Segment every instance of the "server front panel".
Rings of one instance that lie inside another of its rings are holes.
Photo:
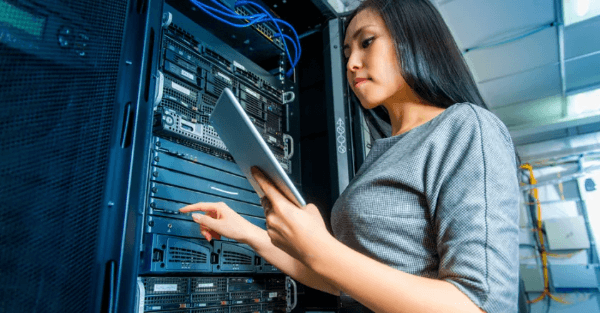
[[[298,135],[289,124],[297,122],[291,116],[298,101],[293,93],[295,83],[283,75],[285,69],[281,64],[283,47],[272,26],[266,23],[238,30],[234,33],[219,31],[220,22],[201,12],[194,10],[191,2],[172,1],[164,4],[160,41],[158,68],[151,70],[157,82],[154,92],[154,115],[148,172],[143,241],[141,246],[138,288],[139,308],[145,312],[284,312],[288,304],[285,275],[258,255],[252,248],[225,237],[209,242],[201,235],[199,225],[192,221],[191,214],[181,214],[178,210],[186,205],[201,202],[223,202],[253,224],[266,229],[265,215],[258,196],[230,155],[226,147],[208,121],[217,100],[224,88],[232,90],[288,175],[300,187],[299,155],[294,153]],[[257,11],[249,6],[239,6],[234,8],[238,14],[247,15]],[[254,39],[250,45],[243,39],[235,40],[236,36]],[[252,50],[263,51],[258,54]]]

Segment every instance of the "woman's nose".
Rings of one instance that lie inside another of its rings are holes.
[[[348,71],[356,71],[362,67],[362,62],[359,57],[358,54],[354,53],[352,54],[351,54],[346,65]]]

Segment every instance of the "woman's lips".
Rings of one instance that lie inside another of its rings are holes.
[[[365,82],[369,80],[370,79],[364,78],[356,78],[355,81],[355,88],[359,87],[360,86]]]

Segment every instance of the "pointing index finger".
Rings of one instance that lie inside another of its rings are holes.
[[[204,212],[209,211],[216,211],[217,209],[215,203],[202,202],[198,202],[200,203],[191,204],[179,209],[180,213],[187,213],[196,211],[200,211]]]

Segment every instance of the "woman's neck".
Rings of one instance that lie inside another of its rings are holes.
[[[392,128],[392,137],[406,132],[429,121],[442,113],[445,109],[437,107],[421,99],[409,88],[408,92],[399,92],[382,104],[387,110],[389,114]]]

